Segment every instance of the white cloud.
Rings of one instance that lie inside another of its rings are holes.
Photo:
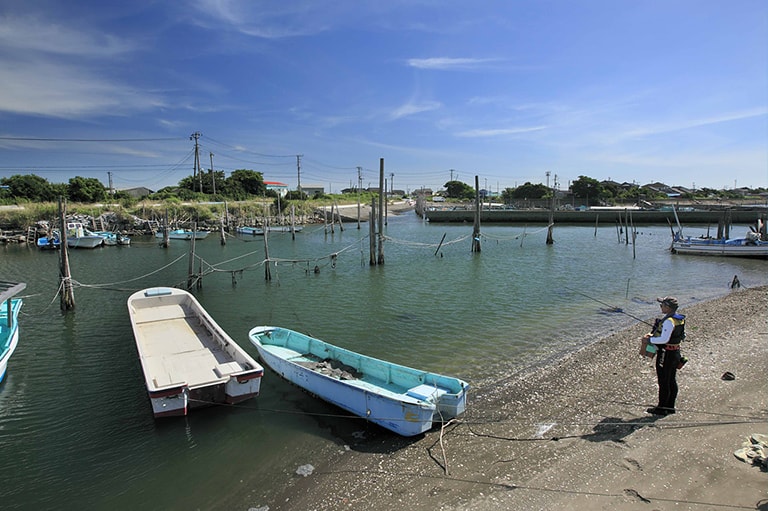
[[[494,137],[540,131],[546,129],[546,126],[534,126],[536,127],[516,128],[494,129],[479,129],[469,130],[457,133],[455,136],[469,138]]]
[[[473,58],[457,58],[438,57],[434,58],[426,58],[422,59],[414,58],[407,60],[408,66],[423,69],[437,70],[474,69],[491,62],[495,62],[498,60],[487,58],[483,59]]]
[[[389,116],[393,119],[398,119],[423,112],[436,110],[442,107],[441,103],[434,101],[426,101],[428,102],[416,103],[410,102],[394,110]]]

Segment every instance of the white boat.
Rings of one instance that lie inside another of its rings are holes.
[[[67,246],[71,248],[95,248],[103,245],[104,241],[104,238],[90,231],[80,222],[67,222],[66,231]]]
[[[768,258],[768,241],[762,241],[757,233],[753,232],[748,232],[744,238],[728,239],[698,238],[684,237],[677,234],[673,240],[671,248],[672,252],[678,254],[724,256],[756,258]]]
[[[292,330],[273,326],[257,326],[249,331],[249,339],[255,346],[263,363],[290,382],[325,400],[359,417],[406,437],[418,435],[432,429],[433,423],[450,420],[464,412],[469,385],[460,379],[411,368],[359,354]]]
[[[130,237],[126,235],[120,233],[108,231],[96,231],[92,233],[103,237],[105,246],[130,245]]]
[[[176,229],[168,231],[168,235],[169,239],[190,240],[194,238],[196,240],[201,240],[205,238],[209,235],[210,231],[202,231],[198,230],[194,231],[185,229]],[[164,234],[162,230],[155,234],[156,238],[164,239]]]
[[[275,233],[280,233],[301,232],[303,228],[302,226],[269,226],[266,228],[246,226],[236,227],[236,231],[241,234],[250,235],[262,235],[266,232]]]
[[[251,235],[263,235],[264,231],[262,228],[258,227],[245,226],[241,226],[236,228],[236,232],[240,234]]]
[[[19,331],[18,316],[23,303],[22,298],[11,298],[26,288],[26,284],[12,282],[0,281],[0,382],[2,382],[6,374],[9,360],[18,345],[19,339]]]
[[[190,293],[179,289],[156,287],[132,293],[127,302],[130,318],[150,400],[155,417],[186,415],[191,408],[218,403],[238,403],[256,396],[259,392],[263,368],[249,355],[217,324]]]

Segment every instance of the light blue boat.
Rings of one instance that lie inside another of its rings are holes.
[[[289,329],[271,326],[259,326],[250,330],[249,339],[256,348],[263,363],[287,380],[330,403],[403,436],[410,437],[426,432],[436,423],[447,421],[464,413],[469,385],[460,379],[398,365],[353,352]]]
[[[0,383],[4,379],[7,371],[8,362],[17,347],[19,340],[19,333],[18,316],[23,303],[22,298],[11,298],[26,288],[26,284],[12,282],[0,281]]]
[[[198,240],[205,239],[210,233],[210,231],[195,231],[184,229],[176,229],[168,231],[168,239],[189,240],[193,239]],[[161,230],[155,234],[156,238],[164,239],[164,232]]]

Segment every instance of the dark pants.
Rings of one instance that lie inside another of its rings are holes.
[[[679,350],[670,351],[662,349],[657,352],[656,363],[656,368],[659,390],[658,407],[668,409],[674,410],[676,398],[678,393],[678,386],[676,380],[677,367],[681,359],[681,355]]]

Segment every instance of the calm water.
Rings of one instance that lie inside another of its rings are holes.
[[[768,285],[765,261],[676,256],[669,253],[669,227],[641,227],[635,248],[618,241],[615,227],[559,226],[554,231],[555,244],[547,247],[542,226],[483,226],[482,253],[470,253],[472,225],[428,225],[412,214],[388,219],[384,266],[368,266],[368,225],[325,233],[323,227],[307,227],[292,240],[289,234],[269,235],[269,255],[281,261],[271,267],[272,281],[265,281],[263,238],[230,238],[224,247],[214,235],[196,245],[206,276],[196,296],[220,325],[252,355],[257,354],[246,338],[250,327],[265,324],[286,326],[379,358],[465,378],[477,389],[594,339],[595,334],[635,322],[627,315],[606,313],[607,304],[621,309],[645,319],[657,313],[656,295],[677,295],[683,305],[725,294],[734,275],[746,286]],[[320,465],[329,449],[341,449],[359,429],[381,438],[390,434],[357,421],[333,416],[342,412],[313,398],[266,371],[260,397],[239,407],[195,409],[190,417],[155,421],[147,398],[125,304],[132,291],[152,286],[172,286],[186,282],[189,242],[172,241],[169,249],[160,249],[154,239],[135,239],[133,246],[70,251],[72,273],[79,286],[75,289],[76,311],[64,315],[58,310],[58,255],[16,245],[0,246],[0,279],[27,282],[19,348],[11,360],[6,381],[0,385],[0,506],[4,509],[246,509],[272,504],[272,497],[293,479],[298,465]],[[706,229],[688,228],[688,234],[697,235]],[[747,227],[737,225],[732,232],[741,235]]]

